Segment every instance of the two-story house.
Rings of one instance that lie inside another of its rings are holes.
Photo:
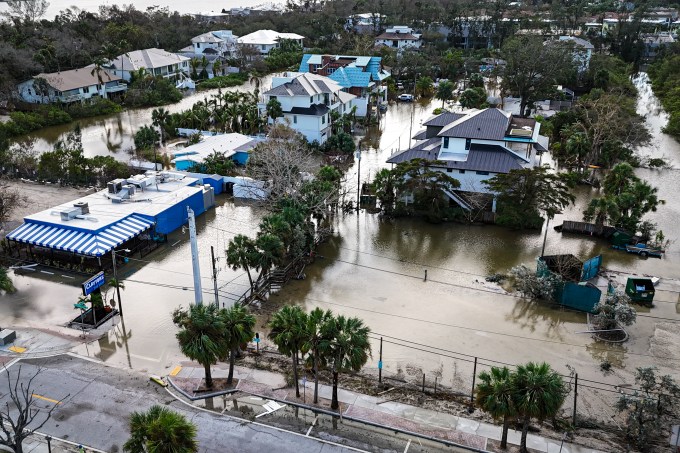
[[[17,88],[20,98],[24,101],[30,103],[46,103],[61,102],[66,103],[79,102],[93,98],[108,98],[115,94],[122,93],[127,89],[127,85],[121,82],[121,78],[104,69],[96,69],[92,66],[83,68],[53,73],[41,73],[30,79],[19,84]]]
[[[400,53],[406,49],[415,50],[420,48],[422,44],[421,34],[415,33],[411,27],[405,26],[393,26],[386,29],[386,31],[375,38],[375,46],[384,46],[395,49]]]
[[[397,152],[388,159],[387,163],[396,164],[420,158],[433,162],[431,168],[443,172],[460,181],[461,187],[456,191],[447,195],[466,210],[470,208],[466,201],[466,195],[457,192],[490,193],[482,182],[498,174],[505,174],[514,169],[530,168],[536,166],[537,154],[546,150],[539,143],[540,124],[533,119],[515,117],[508,112],[494,108],[463,112],[445,112],[430,119],[423,124],[426,128],[414,136],[417,144],[406,150]]]
[[[268,55],[271,50],[279,47],[282,41],[287,40],[295,42],[302,48],[304,37],[294,33],[281,33],[271,30],[260,30],[241,37],[237,39],[238,44],[244,46],[249,46],[259,51],[262,56]]]
[[[352,107],[357,107],[356,116],[363,117],[367,115],[369,105],[372,101],[376,103],[386,101],[387,88],[383,83],[391,74],[383,68],[381,57],[330,55],[304,54],[298,71],[325,76],[336,82],[347,92],[357,97],[352,102]]]
[[[231,30],[218,30],[201,34],[191,39],[193,53],[196,55],[216,55],[224,57],[232,57],[236,55],[238,37],[233,34]]]
[[[331,135],[331,112],[334,111],[340,114],[348,113],[351,109],[351,104],[355,96],[342,90],[342,86],[327,77],[308,73],[300,73],[290,72],[273,78],[271,89],[263,93],[263,103],[259,104],[260,113],[266,116],[266,106],[270,100],[275,99],[280,103],[283,113],[283,118],[277,118],[277,122],[285,122],[292,128],[304,135],[309,142],[317,141],[322,145]],[[273,122],[271,117],[268,122]]]
[[[116,75],[127,81],[131,80],[131,74],[142,69],[148,74],[154,76],[159,76],[167,78],[173,78],[180,74],[189,75],[190,71],[189,62],[190,58],[179,54],[168,52],[162,49],[154,48],[137,50],[126,53],[109,62],[107,68]]]
[[[578,71],[581,75],[588,70],[590,61],[594,48],[593,44],[586,40],[575,36],[559,36],[559,42],[568,42],[573,44],[573,48],[572,53],[574,61],[578,66]]]

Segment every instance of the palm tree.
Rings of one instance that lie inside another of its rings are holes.
[[[104,66],[107,62],[105,59],[100,56],[97,57],[92,60],[93,68],[91,71],[91,76],[96,74],[99,84],[103,84],[103,79],[102,74]]]
[[[130,439],[123,445],[123,451],[131,453],[192,453],[200,451],[196,438],[197,430],[195,425],[187,420],[184,416],[159,405],[155,405],[145,412],[133,412],[129,419]]]
[[[255,242],[256,247],[258,252],[256,261],[257,265],[256,267],[260,269],[260,273],[258,280],[267,274],[272,269],[282,262],[286,251],[283,241],[277,236],[270,234],[259,234]]]
[[[415,95],[422,97],[428,97],[432,95],[433,89],[433,82],[431,78],[427,76],[422,77],[418,78],[415,87]]]
[[[476,388],[476,405],[486,412],[487,412],[495,419],[502,419],[503,425],[501,443],[500,447],[503,449],[507,448],[507,438],[510,419],[515,416],[515,410],[513,402],[514,389],[512,379],[512,374],[507,367],[492,367],[490,372],[481,372],[478,377],[480,381]]]
[[[224,326],[225,339],[227,344],[227,350],[230,351],[229,358],[229,373],[227,379],[227,384],[231,385],[233,381],[233,373],[236,355],[238,354],[240,345],[251,341],[255,335],[253,330],[256,322],[255,317],[251,314],[241,305],[235,305],[227,309],[220,310],[220,317]]]
[[[530,420],[535,418],[541,421],[550,417],[554,417],[564,402],[566,395],[564,384],[561,376],[554,371],[547,363],[538,364],[530,362],[525,365],[519,365],[514,375],[513,381],[515,409],[522,423],[522,429],[520,449],[521,453],[527,453],[527,436]]]
[[[12,281],[9,276],[6,269],[4,267],[0,267],[0,291],[3,291],[7,293],[11,293],[16,291]]]
[[[227,264],[234,270],[243,269],[246,271],[249,279],[251,289],[254,289],[253,281],[250,270],[251,267],[256,267],[256,252],[255,244],[253,240],[244,235],[236,235],[229,243],[226,253]]]
[[[310,358],[312,363],[312,367],[314,371],[314,403],[318,404],[318,377],[320,366],[320,345],[323,339],[323,332],[325,329],[325,325],[333,320],[333,313],[329,310],[325,311],[317,307],[307,317],[306,333],[307,337],[303,349],[311,352]]]
[[[221,72],[222,65],[220,59],[218,58],[219,59],[215,59],[213,63],[213,75],[216,77],[222,75]]]
[[[197,70],[200,64],[200,60],[196,58],[192,58],[189,62],[189,63],[191,70],[191,75],[192,79],[198,79],[198,74]]]
[[[584,212],[583,217],[584,221],[594,221],[598,234],[602,233],[604,226],[607,222],[616,221],[621,214],[620,210],[615,200],[611,197],[603,197],[592,199]]]
[[[160,107],[162,108],[152,109],[152,119],[153,125],[159,127],[161,134],[161,143],[163,143],[166,132],[167,123],[170,115],[167,109]]]
[[[287,306],[283,307],[273,315],[269,323],[270,331],[268,337],[275,343],[282,354],[290,355],[292,359],[293,369],[293,375],[295,383],[296,395],[299,399],[300,396],[298,374],[298,352],[304,353],[304,347],[306,339],[307,315],[299,306]]]
[[[367,361],[371,353],[371,347],[368,336],[371,329],[364,325],[362,320],[355,318],[347,318],[341,315],[322,325],[322,339],[319,345],[322,362],[331,370],[333,378],[333,384],[331,409],[335,410],[339,409],[338,394],[339,373],[346,370],[359,371]]]
[[[108,283],[110,287],[115,289],[118,297],[118,301],[120,305],[120,302],[121,298],[120,294],[120,290],[125,290],[125,283],[116,278],[111,278]]]
[[[446,80],[439,83],[436,94],[436,98],[442,101],[442,109],[445,105],[445,102],[453,99],[453,95],[454,85],[451,81]]]
[[[213,383],[211,373],[210,366],[225,358],[231,344],[225,333],[226,326],[224,318],[215,304],[208,305],[190,305],[188,311],[179,308],[173,312],[173,323],[182,329],[176,334],[182,353],[192,360],[196,361],[205,367],[205,373],[206,387],[211,388]]]

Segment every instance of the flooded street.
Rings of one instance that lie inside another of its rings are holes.
[[[493,226],[433,225],[418,219],[381,220],[377,215],[363,212],[337,216],[332,222],[336,235],[319,249],[320,259],[306,269],[306,280],[294,281],[277,293],[259,313],[258,330],[262,333],[270,312],[285,304],[299,304],[308,310],[318,306],[342,314],[361,317],[374,332],[373,357],[367,368],[377,370],[379,335],[385,338],[383,354],[384,373],[437,376],[444,385],[469,389],[475,357],[511,364],[540,359],[551,363],[559,372],[568,373],[566,364],[576,368],[581,378],[620,384],[631,383],[634,366],[655,365],[666,373],[680,374],[680,358],[676,349],[654,348],[655,334],[663,321],[680,319],[677,287],[660,286],[652,309],[638,307],[641,316],[629,330],[630,340],[619,348],[597,343],[586,333],[586,316],[502,294],[483,278],[490,273],[503,272],[522,262],[533,268],[543,242],[543,232],[517,232]],[[173,232],[166,246],[140,261],[131,261],[121,270],[127,287],[122,293],[125,318],[105,338],[81,348],[80,352],[120,365],[162,374],[183,359],[176,344],[170,313],[175,308],[193,301],[188,231]],[[227,242],[236,234],[253,235],[262,213],[259,208],[218,196],[218,207],[197,219],[205,301],[213,301],[210,262],[210,246],[215,247],[219,270],[220,302],[228,305],[245,291],[247,279],[242,272],[229,269],[223,257]],[[0,312],[2,323],[59,329],[74,315],[80,282],[57,275],[15,277],[18,293],[3,297]],[[579,236],[561,235],[552,229],[564,219],[579,220],[591,188],[579,188],[576,205],[554,219],[548,227],[546,254],[571,253],[583,260],[602,253],[606,269],[671,278],[680,277],[680,247],[676,241],[663,259],[644,259],[611,249],[605,241]],[[412,114],[415,132],[440,101],[424,104],[393,104],[363,142],[360,180],[370,181],[392,152],[407,147]],[[659,196],[668,202],[649,217],[673,240],[677,240],[680,198],[676,196],[678,170],[640,170],[637,174],[659,188]],[[680,163],[680,145],[658,131],[666,120],[643,77],[636,80],[640,91],[639,112],[646,115],[655,143],[640,153],[669,158],[677,169]],[[102,133],[110,126],[124,149],[132,131],[150,120],[150,109],[121,114],[83,127],[86,155],[101,153]],[[356,197],[357,164],[347,171],[347,185]],[[171,107],[171,111],[183,110],[210,92],[204,92]],[[605,377],[598,367],[605,358],[614,366],[614,373]],[[597,396],[610,408],[609,395]],[[410,341],[411,349],[399,345]]]

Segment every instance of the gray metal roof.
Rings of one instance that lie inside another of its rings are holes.
[[[412,137],[415,140],[423,140],[427,139],[427,130],[421,130]]]
[[[291,80],[276,87],[272,88],[264,93],[266,95],[289,96],[303,95],[310,96],[325,93],[334,93],[340,91],[342,88],[338,83],[326,77],[308,73],[302,73],[297,75]]]
[[[312,104],[309,108],[301,107],[294,107],[288,112],[284,112],[286,113],[304,115],[316,116],[320,116],[325,114],[329,112],[329,108],[325,105],[321,104]]]
[[[428,126],[443,127],[465,116],[465,113],[447,112],[442,113],[429,119],[423,123],[424,126]]]
[[[441,137],[452,137],[503,141],[509,122],[510,114],[496,108],[489,108],[480,111],[471,113],[459,119],[444,127],[438,135]]]

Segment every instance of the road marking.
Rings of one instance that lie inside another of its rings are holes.
[[[407,452],[409,448],[411,443],[411,439],[409,439],[404,450],[404,453],[408,453]]]
[[[170,372],[169,376],[175,377],[173,376],[175,376],[181,371],[182,367],[183,366],[177,366]]]
[[[32,396],[36,398],[50,402],[57,404],[62,404],[62,402],[60,401],[49,398],[33,393]]]
[[[309,435],[316,423],[318,418],[318,414],[314,419],[306,434],[306,437],[309,437]]]
[[[8,348],[11,351],[17,353],[24,353],[27,349],[23,347],[17,346],[12,346]]]

